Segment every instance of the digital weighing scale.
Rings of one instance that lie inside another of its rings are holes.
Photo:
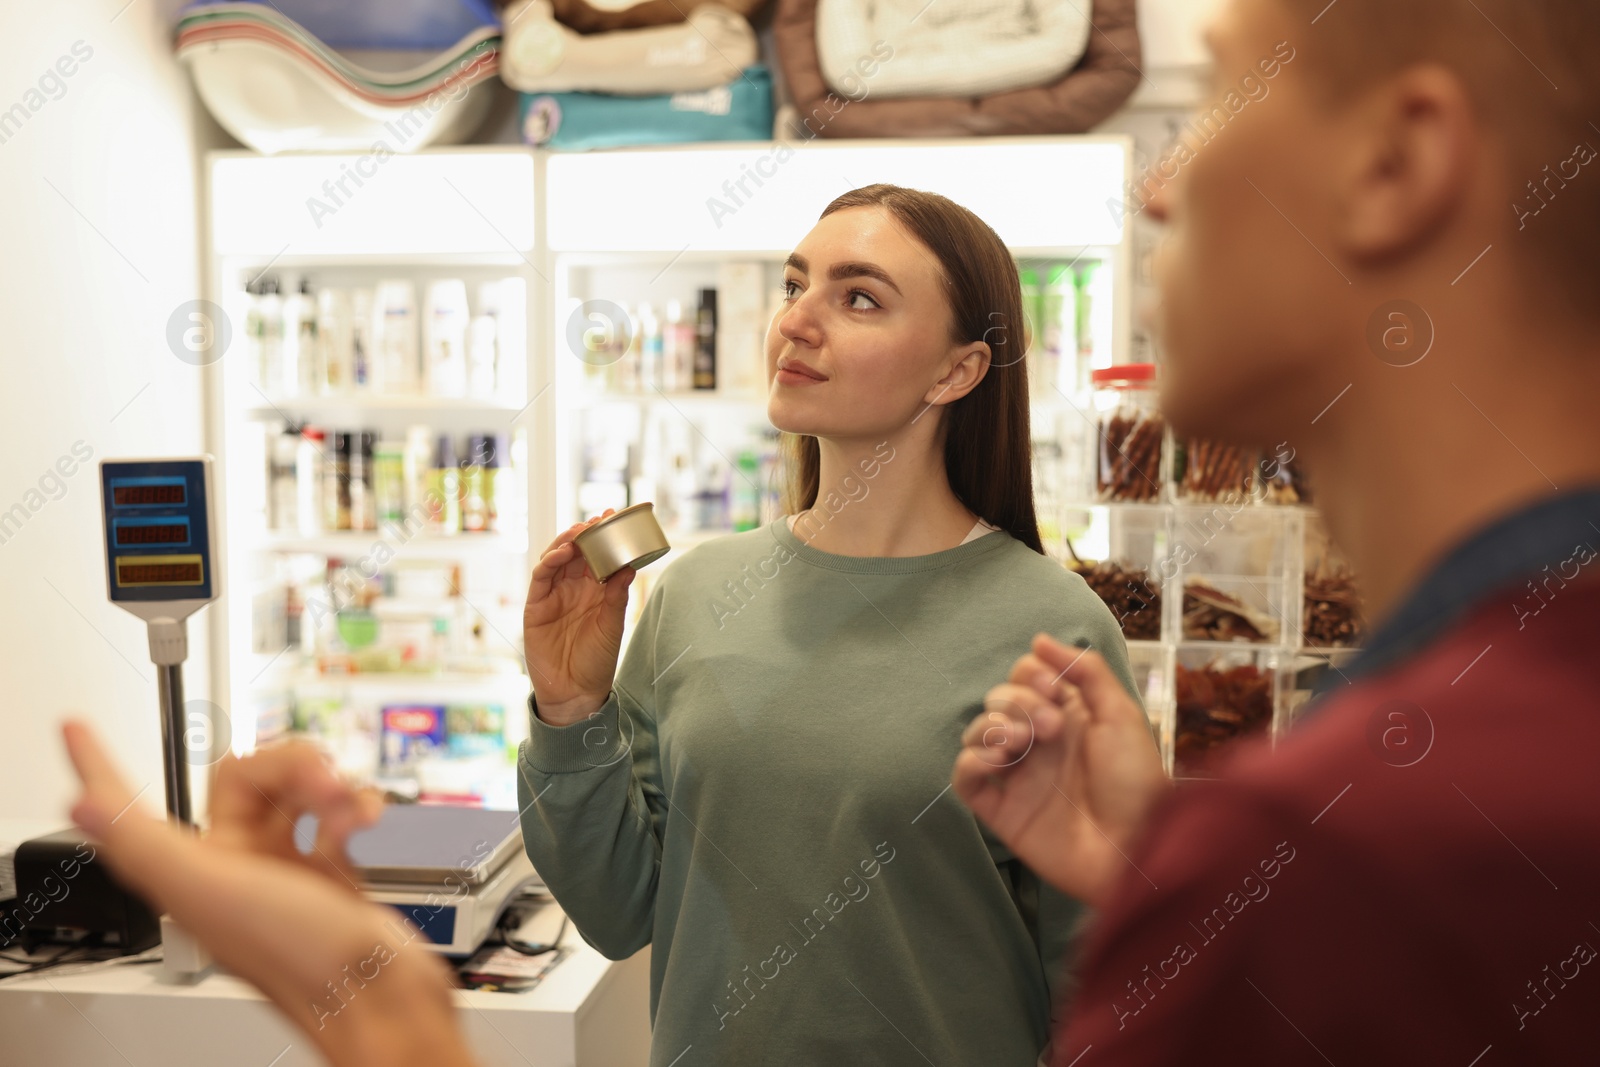
[[[210,457],[173,459],[105,460],[100,463],[108,599],[147,623],[151,660],[157,667],[164,758],[167,809],[174,819],[193,826],[185,737],[182,665],[187,656],[186,618],[221,595],[221,576],[216,564],[212,461]]]
[[[473,954],[484,943],[507,906],[525,887],[543,887],[523,847],[517,812],[438,805],[389,804],[376,824],[351,835],[347,848],[367,898],[391,906],[417,926],[437,953],[453,956]],[[315,839],[316,819],[305,815],[296,826],[296,845],[306,851]]]

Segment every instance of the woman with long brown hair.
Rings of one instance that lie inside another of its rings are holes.
[[[525,647],[534,690],[529,739],[518,762],[525,843],[538,870],[586,940],[614,959],[652,945],[653,1067],[700,1064],[974,1064],[1031,1067],[1046,1043],[1063,957],[1081,909],[1020,864],[948,791],[950,766],[988,690],[1040,631],[1099,650],[1132,692],[1123,639],[1109,612],[1080,579],[1043,554],[1034,508],[1020,291],[1015,264],[998,236],[972,213],[937,195],[876,184],[837,198],[784,264],[784,301],[767,334],[768,416],[788,442],[788,515],[766,527],[697,546],[660,575],[617,670],[631,571],[598,585],[571,542],[585,522],[556,537],[534,569],[525,615]]]

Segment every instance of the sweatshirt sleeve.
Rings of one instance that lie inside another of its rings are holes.
[[[656,633],[662,597],[658,586],[636,624],[613,689],[603,707],[587,719],[567,726],[552,726],[538,718],[533,697],[529,702],[529,737],[521,747],[517,763],[520,822],[526,851],[539,875],[587,942],[610,959],[625,959],[650,943],[661,854],[661,834],[667,806],[659,762],[653,688]]]

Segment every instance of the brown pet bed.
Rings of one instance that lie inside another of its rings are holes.
[[[829,87],[821,74],[816,43],[816,0],[778,0],[773,29],[782,77],[807,132],[795,134],[836,138],[865,137],[925,137],[1065,134],[1086,132],[1110,116],[1129,98],[1141,79],[1141,50],[1136,18],[1136,0],[1093,0],[1092,27],[1084,57],[1071,71],[1053,84],[973,98],[872,99],[870,77],[863,78],[864,95],[852,101]]]

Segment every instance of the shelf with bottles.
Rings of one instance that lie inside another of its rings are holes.
[[[778,435],[766,421],[764,412],[744,420],[729,419],[724,412],[610,406],[576,413],[572,430],[573,464],[570,477],[570,495],[563,497],[573,521],[648,500],[654,503],[657,518],[670,540],[700,539],[713,534],[754,529],[777,512]]]
[[[767,327],[781,299],[782,264],[776,260],[723,258],[620,262],[558,256],[554,347],[559,385],[580,404],[626,397],[676,404],[710,402],[754,405],[765,403],[764,343]]]
[[[266,502],[261,524],[243,539],[246,545],[276,551],[304,551],[337,554],[370,548],[381,539],[389,548],[454,553],[486,549],[521,552],[526,546],[526,432],[436,433],[432,426],[391,421],[385,430],[350,430],[277,422],[257,422],[253,434],[242,428],[235,438],[241,450],[232,467],[241,489],[249,489],[253,470],[262,471],[261,493],[247,496]],[[260,466],[245,462],[247,455],[258,455]]]
[[[290,687],[316,680],[370,676],[398,685],[459,676],[486,679],[520,677],[520,596],[512,593],[521,564],[489,559],[461,562],[390,560],[382,565],[300,554],[263,561],[250,603],[251,652],[258,662],[251,681],[269,687]]]
[[[517,410],[527,403],[527,294],[522,276],[507,276],[504,267],[379,264],[236,269],[225,296],[232,320],[243,324],[242,373],[230,376],[231,406],[256,415],[297,408],[335,413],[355,404],[393,409],[477,406],[492,410]]]

